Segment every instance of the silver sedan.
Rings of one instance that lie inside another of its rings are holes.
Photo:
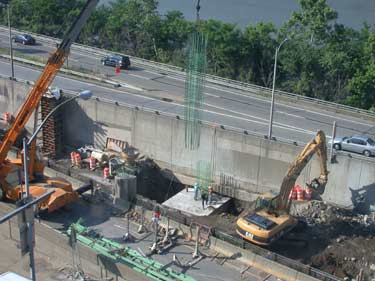
[[[333,144],[334,149],[339,150],[343,150],[351,152],[359,153],[369,157],[370,156],[374,156],[375,154],[375,143],[372,139],[367,136],[363,135],[354,135],[350,137],[347,137],[335,138]],[[331,143],[331,141],[328,142]]]

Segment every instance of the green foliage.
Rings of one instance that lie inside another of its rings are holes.
[[[208,70],[213,74],[226,77],[235,78],[238,74],[238,66],[240,58],[240,53],[241,31],[233,24],[223,23],[216,20],[208,20],[207,22],[203,22],[202,27],[202,31],[207,34],[208,40],[207,56]]]
[[[350,94],[347,98],[346,102],[351,105],[362,108],[374,110],[375,106],[375,34],[373,33],[369,34],[367,39],[363,46],[361,61],[353,78],[349,82],[349,86]]]
[[[277,43],[275,39],[277,30],[272,23],[259,23],[255,26],[248,26],[244,31],[242,36],[241,57],[241,68],[240,77],[243,81],[256,83],[268,87],[272,87],[273,72],[274,54]]]
[[[291,18],[279,30],[272,23],[260,23],[248,26],[242,30],[235,25],[221,22],[216,20],[201,21],[198,27],[195,22],[186,20],[179,11],[170,11],[163,15],[157,12],[158,1],[154,0],[113,0],[110,6],[99,6],[90,18],[79,39],[81,43],[184,67],[187,41],[194,28],[200,28],[208,37],[207,60],[207,71],[213,74],[256,84],[267,87],[272,87],[275,48],[287,37],[291,38],[280,49],[277,66],[276,88],[293,92],[298,94],[342,103],[367,109],[375,109],[375,32],[365,24],[362,30],[357,31],[337,23],[338,14],[328,5],[326,0],[299,0],[300,9],[292,14]],[[84,4],[85,0],[11,0],[11,11],[12,25],[18,28],[61,38]],[[0,5],[1,24],[7,25],[7,9]]]
[[[61,0],[57,1],[47,0],[11,0],[11,11],[12,25],[22,29],[30,30],[31,31],[48,35],[53,36],[61,37],[73,20],[79,13],[84,3],[84,0],[75,1],[77,0]],[[3,10],[2,14],[3,24],[6,19],[5,10]]]

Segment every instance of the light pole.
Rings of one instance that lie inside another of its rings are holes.
[[[8,18],[9,36],[10,53],[11,65],[11,75],[12,81],[14,78],[14,71],[13,54],[12,37],[11,25],[10,14],[10,4],[11,3],[7,4],[7,14]]]
[[[277,63],[277,59],[278,53],[281,47],[284,43],[290,39],[291,38],[285,38],[276,49],[275,54],[274,68],[273,79],[272,93],[271,102],[270,115],[269,122],[269,126],[268,139],[271,140],[272,136],[272,127],[273,121],[274,103],[274,97],[275,85],[276,77]]]
[[[80,98],[84,100],[88,100],[92,96],[92,92],[88,90],[85,90],[61,103],[54,108],[49,113],[35,131],[28,141],[24,137],[23,142],[24,160],[23,158],[24,166],[24,172],[25,178],[24,178],[26,193],[26,200],[27,202],[31,201],[29,186],[28,171],[28,158],[27,156],[28,152],[28,148],[36,137],[46,122],[49,118],[51,116],[60,108],[67,103],[72,101],[75,99]],[[31,222],[27,222],[28,234],[28,239],[30,262],[30,269],[31,279],[34,281],[36,280],[34,260],[33,239],[34,235],[33,234],[34,230],[33,219]]]

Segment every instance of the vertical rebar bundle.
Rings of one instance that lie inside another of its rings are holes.
[[[209,187],[212,183],[212,164],[209,162],[204,161],[200,160],[197,164],[197,170],[196,174],[199,187],[203,192],[208,193],[208,185]]]
[[[207,37],[202,33],[196,30],[190,37],[188,42],[187,57],[187,64],[186,69],[187,73],[186,77],[185,96],[185,121],[186,119],[185,128],[185,147],[191,150],[194,150],[198,148],[200,143],[200,126],[199,122],[201,119],[201,109],[203,102],[203,92],[206,68],[206,59]]]

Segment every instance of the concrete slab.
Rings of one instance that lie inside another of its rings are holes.
[[[188,188],[188,192],[184,189],[163,203],[162,205],[170,208],[175,209],[189,216],[208,216],[214,214],[219,211],[223,209],[230,199],[229,197],[225,197],[218,194],[213,194],[212,204],[207,206],[203,209],[202,206],[202,201],[199,196],[199,200],[194,200],[194,192],[193,188]]]

